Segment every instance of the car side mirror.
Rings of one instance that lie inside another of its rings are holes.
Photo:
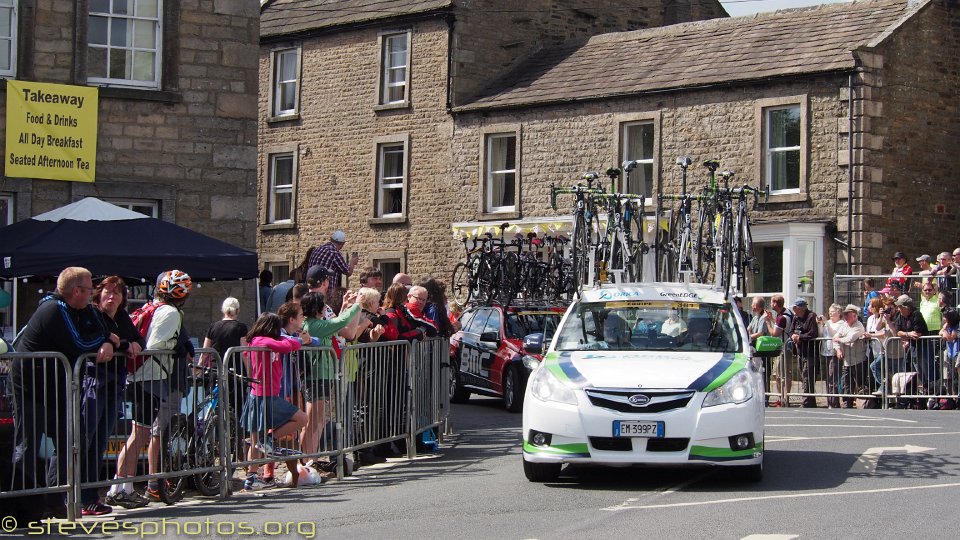
[[[533,333],[523,337],[523,348],[527,353],[536,354],[542,354],[544,349],[544,337],[543,333]]]
[[[482,332],[479,337],[479,342],[498,343],[499,341],[499,333],[495,331],[491,331],[487,332]]]
[[[759,336],[756,341],[754,357],[770,358],[779,356],[782,352],[783,348],[783,341],[779,338],[771,336]]]

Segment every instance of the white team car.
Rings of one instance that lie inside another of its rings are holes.
[[[542,482],[557,479],[564,464],[621,465],[715,465],[740,467],[745,479],[760,480],[762,473],[764,442],[764,387],[760,361],[752,360],[745,325],[730,299],[711,286],[652,283],[607,286],[583,292],[566,312],[541,365],[529,377],[523,408],[523,462],[525,474],[530,481]],[[764,344],[767,355],[779,354],[779,340]]]

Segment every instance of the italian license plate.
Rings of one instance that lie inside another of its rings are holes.
[[[613,422],[613,437],[633,437],[664,438],[665,426],[663,421],[624,421],[618,420]]]

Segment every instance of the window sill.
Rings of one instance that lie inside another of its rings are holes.
[[[482,212],[478,215],[478,220],[484,221],[505,220],[510,220],[521,219],[521,213],[516,210],[512,210],[508,211]]]
[[[258,229],[262,231],[281,230],[292,230],[297,228],[297,224],[294,222],[290,222],[288,223],[275,223],[261,224]]]
[[[410,108],[410,101],[404,101],[403,102],[384,104],[378,104],[373,107],[373,110],[376,112],[398,110],[406,109]]]
[[[772,203],[781,203],[804,202],[808,202],[809,198],[808,193],[799,193],[770,194],[768,200],[765,202]]]
[[[169,103],[181,103],[183,98],[179,92],[132,88],[110,87],[105,87],[101,86],[99,89],[99,98],[108,98],[130,100],[149,101]]]
[[[301,115],[297,112],[297,113],[287,114],[280,116],[276,116],[268,117],[265,121],[269,124],[275,124],[292,121],[299,120]]]
[[[407,222],[407,218],[404,214],[404,216],[386,217],[376,217],[368,219],[368,225],[382,225],[399,224],[403,224]]]

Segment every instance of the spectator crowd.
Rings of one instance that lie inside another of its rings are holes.
[[[222,319],[211,323],[200,341],[204,349],[218,352],[228,370],[244,377],[230,377],[229,416],[248,460],[269,461],[248,467],[242,489],[253,491],[276,486],[275,462],[284,461],[290,474],[288,484],[295,488],[304,470],[328,478],[336,469],[336,462],[326,459],[300,459],[297,455],[328,452],[335,424],[328,422],[342,397],[335,394],[343,387],[355,400],[355,382],[363,375],[356,357],[343,353],[348,345],[402,340],[412,343],[431,337],[452,335],[458,323],[448,310],[444,283],[429,276],[416,285],[408,274],[396,274],[385,291],[381,272],[373,267],[361,270],[357,290],[342,287],[343,276],[351,276],[358,261],[355,253],[348,262],[340,253],[347,239],[342,231],[335,231],[328,243],[310,250],[292,280],[272,286],[270,273],[260,274],[259,313],[251,328],[240,321],[241,303],[231,296],[222,302]],[[83,488],[80,501],[83,516],[108,515],[114,506],[136,508],[161,500],[159,479],[151,479],[140,494],[124,478],[136,476],[142,452],[146,451],[149,474],[159,473],[162,460],[162,436],[190,390],[189,379],[213,366],[213,354],[197,354],[182,320],[194,284],[188,274],[176,269],[158,275],[152,301],[130,314],[127,309],[127,286],[120,276],[108,276],[95,283],[91,271],[73,266],[60,272],[55,292],[47,294],[10,348],[18,352],[62,352],[70,368],[81,374],[80,463],[82,482],[99,481],[109,440],[127,406],[133,426],[118,456],[110,489]],[[9,382],[15,427],[13,485],[3,485],[3,491],[65,485],[68,470],[69,376],[43,362],[17,358],[9,362]],[[64,492],[23,497],[8,512],[28,522],[44,517],[66,515]],[[346,471],[407,453],[402,439],[366,448],[348,457]],[[394,356],[390,373],[397,384],[377,389],[403,398],[407,391],[404,360]],[[430,430],[417,440],[419,451],[435,451],[436,434]],[[296,354],[304,347],[330,347],[334,354]],[[166,355],[141,355],[145,349],[174,351]],[[258,348],[228,355],[228,349],[239,346]],[[53,440],[52,456],[45,439]]]
[[[800,298],[787,307],[783,294],[771,296],[769,310],[764,297],[753,297],[750,315],[745,319],[752,344],[759,336],[770,335],[783,339],[785,352],[777,360],[766,359],[767,391],[775,395],[770,406],[787,406],[789,393],[800,394],[801,407],[818,407],[817,395],[827,394],[825,401],[827,408],[850,408],[858,403],[865,408],[878,407],[880,395],[901,396],[895,403],[898,408],[951,409],[958,408],[958,328],[960,317],[956,308],[957,278],[960,273],[960,251],[960,247],[954,253],[942,252],[934,259],[925,254],[915,258],[920,270],[915,273],[904,252],[893,253],[893,270],[881,287],[875,278],[862,279],[862,305],[830,305],[824,313],[818,314],[810,310],[806,299]],[[794,379],[799,379],[799,392],[791,391]],[[908,396],[929,396],[924,400]]]

